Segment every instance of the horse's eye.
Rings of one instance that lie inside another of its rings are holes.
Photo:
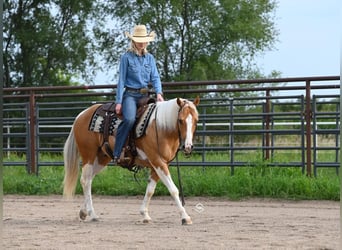
[[[178,122],[181,124],[183,124],[183,120],[179,119],[178,118]]]

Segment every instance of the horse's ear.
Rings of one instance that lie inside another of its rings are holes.
[[[193,102],[195,106],[199,106],[198,105],[200,102],[200,98],[198,95],[195,100]]]
[[[182,102],[180,98],[177,98],[177,102],[178,106],[182,107],[181,106]]]

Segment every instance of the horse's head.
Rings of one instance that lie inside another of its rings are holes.
[[[184,142],[183,144],[183,148],[184,152],[186,155],[190,155],[192,151],[193,147],[193,138],[196,128],[198,120],[198,112],[196,107],[199,103],[201,98],[197,97],[193,102],[183,99],[177,98],[177,103],[179,107],[178,118],[178,127],[181,143]]]

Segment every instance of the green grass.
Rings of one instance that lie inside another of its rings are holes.
[[[307,177],[301,173],[301,168],[290,168],[268,167],[261,163],[256,167],[247,167],[235,168],[235,173],[232,177],[230,167],[181,167],[182,182],[185,196],[215,196],[226,197],[232,199],[239,199],[251,197],[262,197],[292,199],[335,200],[339,200],[340,194],[340,183],[334,169],[319,169],[317,177]],[[40,167],[39,176],[27,174],[25,167],[4,167],[3,172],[3,184],[4,194],[44,195],[55,194],[62,194],[62,186],[64,171],[62,167]],[[97,175],[94,179],[92,187],[93,194],[104,195],[144,195],[148,176],[148,170],[143,170],[137,174],[138,183],[134,178],[132,173],[119,167],[114,167],[110,166]],[[163,184],[159,183],[156,190],[155,195],[170,195]],[[175,183],[178,187],[177,171],[175,167],[171,167],[171,172]],[[76,191],[77,194],[82,194],[82,190],[78,180]]]
[[[268,167],[267,162],[263,161],[260,153],[254,153],[235,155],[248,162],[247,167],[235,167],[233,176],[230,167],[181,167],[182,184],[186,196],[219,196],[234,199],[239,199],[251,197],[262,197],[292,199],[310,199],[339,200],[340,194],[340,181],[334,168],[319,168],[316,177],[307,177],[303,175],[300,167]],[[4,194],[42,195],[57,194],[62,194],[63,189],[62,185],[64,174],[64,167],[40,167],[38,176],[34,175],[29,175],[24,167],[14,166],[10,167],[6,166],[3,170],[3,186]],[[149,174],[148,170],[143,170],[137,174],[138,183],[132,173],[119,167],[109,166],[94,178],[92,189],[93,194],[104,195],[144,195]],[[215,153],[209,153],[206,161],[227,161],[227,155]],[[51,162],[62,161],[62,155],[40,155],[42,161]],[[159,183],[156,190],[155,195],[170,195],[163,184]],[[170,171],[176,185],[178,186],[177,167],[171,167]],[[195,153],[190,160],[195,161],[201,161],[201,156]],[[11,161],[23,161],[19,156],[11,155]],[[76,194],[83,194],[79,181],[76,190]],[[280,160],[286,163],[288,154],[284,154]],[[179,161],[188,161],[180,153]]]

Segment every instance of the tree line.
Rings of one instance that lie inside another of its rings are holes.
[[[163,81],[180,81],[258,78],[263,76],[255,62],[256,57],[266,51],[272,49],[277,38],[278,34],[274,21],[274,17],[277,4],[275,0],[183,0],[179,1],[171,0],[162,1],[150,0],[141,1],[125,0],[80,0],[76,1],[64,0],[4,0],[4,42],[4,87],[79,85],[78,79],[82,79],[89,83],[93,83],[96,72],[116,69],[121,55],[127,48],[128,40],[124,35],[125,31],[131,32],[134,24],[146,24],[149,30],[154,30],[157,34],[156,41],[149,46],[150,52],[154,54]],[[279,72],[273,71],[270,75],[277,76]],[[117,79],[113,74],[113,82]]]

